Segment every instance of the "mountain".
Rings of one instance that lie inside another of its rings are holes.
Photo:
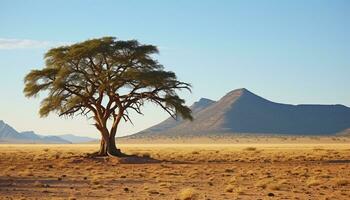
[[[218,133],[252,133],[275,134],[304,135],[328,135],[335,134],[350,128],[350,108],[342,105],[291,105],[272,102],[254,94],[245,88],[231,91],[218,101],[207,100],[198,107],[198,101],[192,107],[194,115],[194,121],[174,120],[170,118],[159,124],[134,135],[135,136],[145,136],[149,134],[172,135],[196,135]]]
[[[29,143],[50,143],[65,144],[72,143],[68,140],[66,140],[60,137],[56,136],[45,136],[39,135],[35,133],[32,131],[25,131],[20,133],[23,139],[27,140],[28,141],[32,141]]]
[[[0,120],[0,143],[42,143],[63,144],[67,144],[71,143],[71,142],[56,136],[43,136],[36,134],[32,131],[23,132],[19,133],[13,128],[4,122],[4,121]]]
[[[343,130],[343,131],[339,133],[339,135],[344,136],[350,136],[350,127],[349,129]]]
[[[71,142],[72,143],[84,143],[98,140],[94,138],[80,136],[76,136],[72,134],[66,134],[64,135],[59,135],[59,137],[63,139]]]
[[[177,126],[185,122],[184,121],[182,118],[175,119],[171,117],[167,119],[159,124],[149,128],[142,132],[163,132],[176,127]],[[196,102],[190,107],[192,111],[193,116],[196,117],[199,112],[204,109],[216,102],[210,99],[202,98],[197,102]]]

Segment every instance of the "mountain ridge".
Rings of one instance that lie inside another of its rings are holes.
[[[304,104],[296,105],[281,103],[276,103],[255,94],[244,88],[240,88],[229,92],[217,101],[201,108],[202,109],[194,113],[194,122],[179,120],[175,122],[169,118],[167,119],[168,127],[160,130],[148,129],[135,134],[136,137],[142,135],[152,134],[167,135],[194,135],[214,133],[244,133],[302,135],[333,135],[342,131],[350,127],[350,108],[340,104],[331,105],[311,104]],[[155,126],[153,127],[162,126],[163,122]]]
[[[97,140],[94,138],[87,137],[83,136],[78,136],[71,134],[64,134],[62,135],[56,135],[59,137],[66,140],[71,142],[74,143],[85,143]]]
[[[16,131],[13,127],[7,124],[2,120],[0,120],[0,143],[15,143],[36,144],[64,144],[79,143],[83,143],[93,141],[97,139],[87,137],[77,136],[76,136],[72,134],[58,135],[40,135],[36,133],[33,131],[26,131],[20,132]]]
[[[37,134],[32,131],[18,132],[11,126],[7,124],[2,120],[0,120],[0,143],[50,143],[67,144],[72,143],[68,141],[63,139],[56,136],[42,136]]]

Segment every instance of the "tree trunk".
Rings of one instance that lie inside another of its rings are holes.
[[[104,138],[102,136],[100,144],[100,149],[98,153],[99,156],[108,156],[108,147],[106,142]]]
[[[108,147],[108,155],[112,156],[116,156],[121,157],[125,155],[122,152],[121,154],[120,148],[119,150],[116,146],[115,139],[115,137],[111,137],[109,138]]]
[[[120,149],[116,148],[115,137],[117,131],[117,127],[119,123],[122,116],[122,114],[121,114],[117,116],[119,117],[114,117],[114,121],[112,127],[110,131],[108,130],[106,121],[100,120],[96,120],[96,125],[102,136],[100,145],[100,149],[98,153],[99,156],[115,156],[119,157],[126,156],[125,154],[121,153]]]
[[[117,148],[115,142],[115,138],[113,137],[109,137],[108,140],[106,140],[102,137],[100,144],[100,149],[98,155],[101,156],[115,156],[120,157],[125,155],[122,153],[121,153],[120,149]]]

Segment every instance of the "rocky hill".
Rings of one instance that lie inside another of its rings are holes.
[[[331,135],[336,134],[350,128],[350,108],[343,105],[295,105],[276,103],[263,98],[243,88],[231,91],[218,101],[214,101],[207,99],[202,99],[191,107],[193,111],[194,118],[194,122],[186,121],[181,119],[175,120],[170,118],[157,125],[143,131],[132,136],[132,137],[143,136],[150,134],[169,135],[173,136],[180,135],[195,135],[229,133],[276,134],[301,135]]]

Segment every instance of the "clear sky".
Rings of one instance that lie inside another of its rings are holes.
[[[164,1],[146,0],[111,1],[83,0],[61,0],[57,1],[35,0],[20,1],[12,0],[0,0],[0,118],[20,131],[33,130],[42,134],[63,134],[70,133],[96,137],[100,136],[85,118],[67,119],[60,119],[52,115],[45,119],[39,118],[38,113],[40,99],[27,99],[22,95],[24,75],[32,69],[43,67],[43,55],[50,47],[105,36],[115,36],[123,40],[136,39],[143,43],[158,45],[161,53],[156,57],[167,69],[176,72],[180,80],[193,83],[193,93],[181,93],[189,105],[201,97],[205,97],[216,100],[231,90],[243,87],[272,101],[295,104],[343,104],[350,107],[350,0],[294,0],[286,1],[216,0],[208,1],[202,0],[192,1],[182,0]],[[153,106],[145,106],[145,116],[134,116],[135,126],[123,124],[119,136],[134,133],[164,120],[168,115],[160,109]]]

